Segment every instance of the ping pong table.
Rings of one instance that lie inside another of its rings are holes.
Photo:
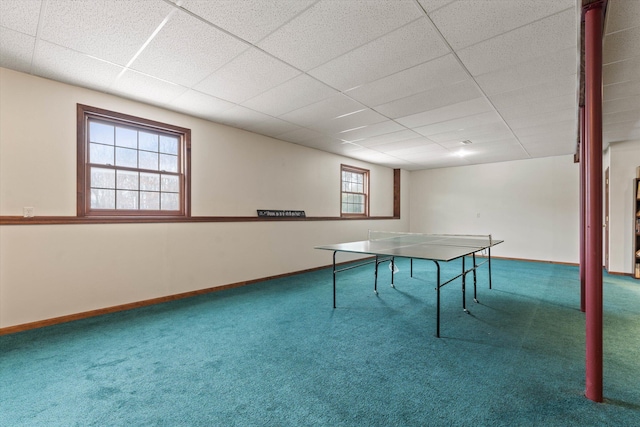
[[[473,272],[474,302],[478,303],[476,286],[477,282],[476,270],[484,264],[488,264],[489,284],[491,290],[491,248],[504,240],[495,240],[489,235],[457,235],[410,233],[375,231],[369,231],[369,235],[367,240],[318,246],[314,249],[319,249],[333,251],[333,308],[336,308],[336,277],[337,273],[359,267],[368,264],[375,263],[375,272],[374,291],[377,295],[378,266],[389,261],[391,270],[391,286],[395,287],[393,277],[395,270],[395,258],[410,258],[410,276],[413,277],[413,259],[427,260],[434,262],[436,267],[436,336],[440,338],[440,289],[458,278],[462,278],[462,307],[465,312],[470,313],[466,306],[466,274]],[[370,255],[375,259],[362,261],[347,266],[340,269],[336,268],[336,254],[340,252]],[[461,258],[462,269],[461,273],[443,282],[441,278],[440,263],[453,261]],[[486,254],[486,260],[478,264],[476,257],[477,253]],[[473,267],[466,269],[465,260],[468,256],[472,257]]]

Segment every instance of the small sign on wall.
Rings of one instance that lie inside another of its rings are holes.
[[[305,211],[295,210],[257,210],[258,217],[306,217]]]

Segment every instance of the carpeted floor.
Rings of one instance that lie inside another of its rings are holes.
[[[472,303],[472,292],[466,291],[470,316],[462,312],[459,280],[442,288],[442,339],[435,338],[434,263],[416,261],[413,279],[409,277],[408,261],[400,259],[395,290],[387,285],[391,272],[383,265],[378,297],[372,291],[372,266],[341,273],[338,278],[338,309],[332,309],[331,273],[328,269],[168,303],[0,337],[0,426],[513,426],[640,426],[640,282],[624,276],[604,276],[604,403],[594,403],[584,397],[585,377],[584,314],[579,311],[578,268],[569,266],[502,260],[493,261],[493,290],[488,290],[486,268],[479,272],[478,304]],[[444,276],[453,274],[459,265],[445,265]]]

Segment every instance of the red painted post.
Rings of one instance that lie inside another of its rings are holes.
[[[603,254],[602,245],[603,221],[602,214],[602,81],[603,6],[602,2],[595,2],[586,7],[584,12],[585,30],[585,110],[587,142],[586,149],[586,207],[585,260],[586,332],[586,389],[585,394],[588,399],[598,402],[603,402],[603,351],[602,260]]]
[[[585,112],[584,106],[581,106],[579,111],[580,149],[579,157],[580,177],[580,205],[579,209],[580,221],[580,230],[579,234],[580,244],[579,278],[580,282],[580,310],[585,313],[585,231],[586,233],[585,227],[586,185],[585,178],[586,180],[585,167],[586,163]]]

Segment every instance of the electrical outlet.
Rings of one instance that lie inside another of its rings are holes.
[[[26,218],[30,218],[34,217],[34,207],[23,207],[23,216]]]

